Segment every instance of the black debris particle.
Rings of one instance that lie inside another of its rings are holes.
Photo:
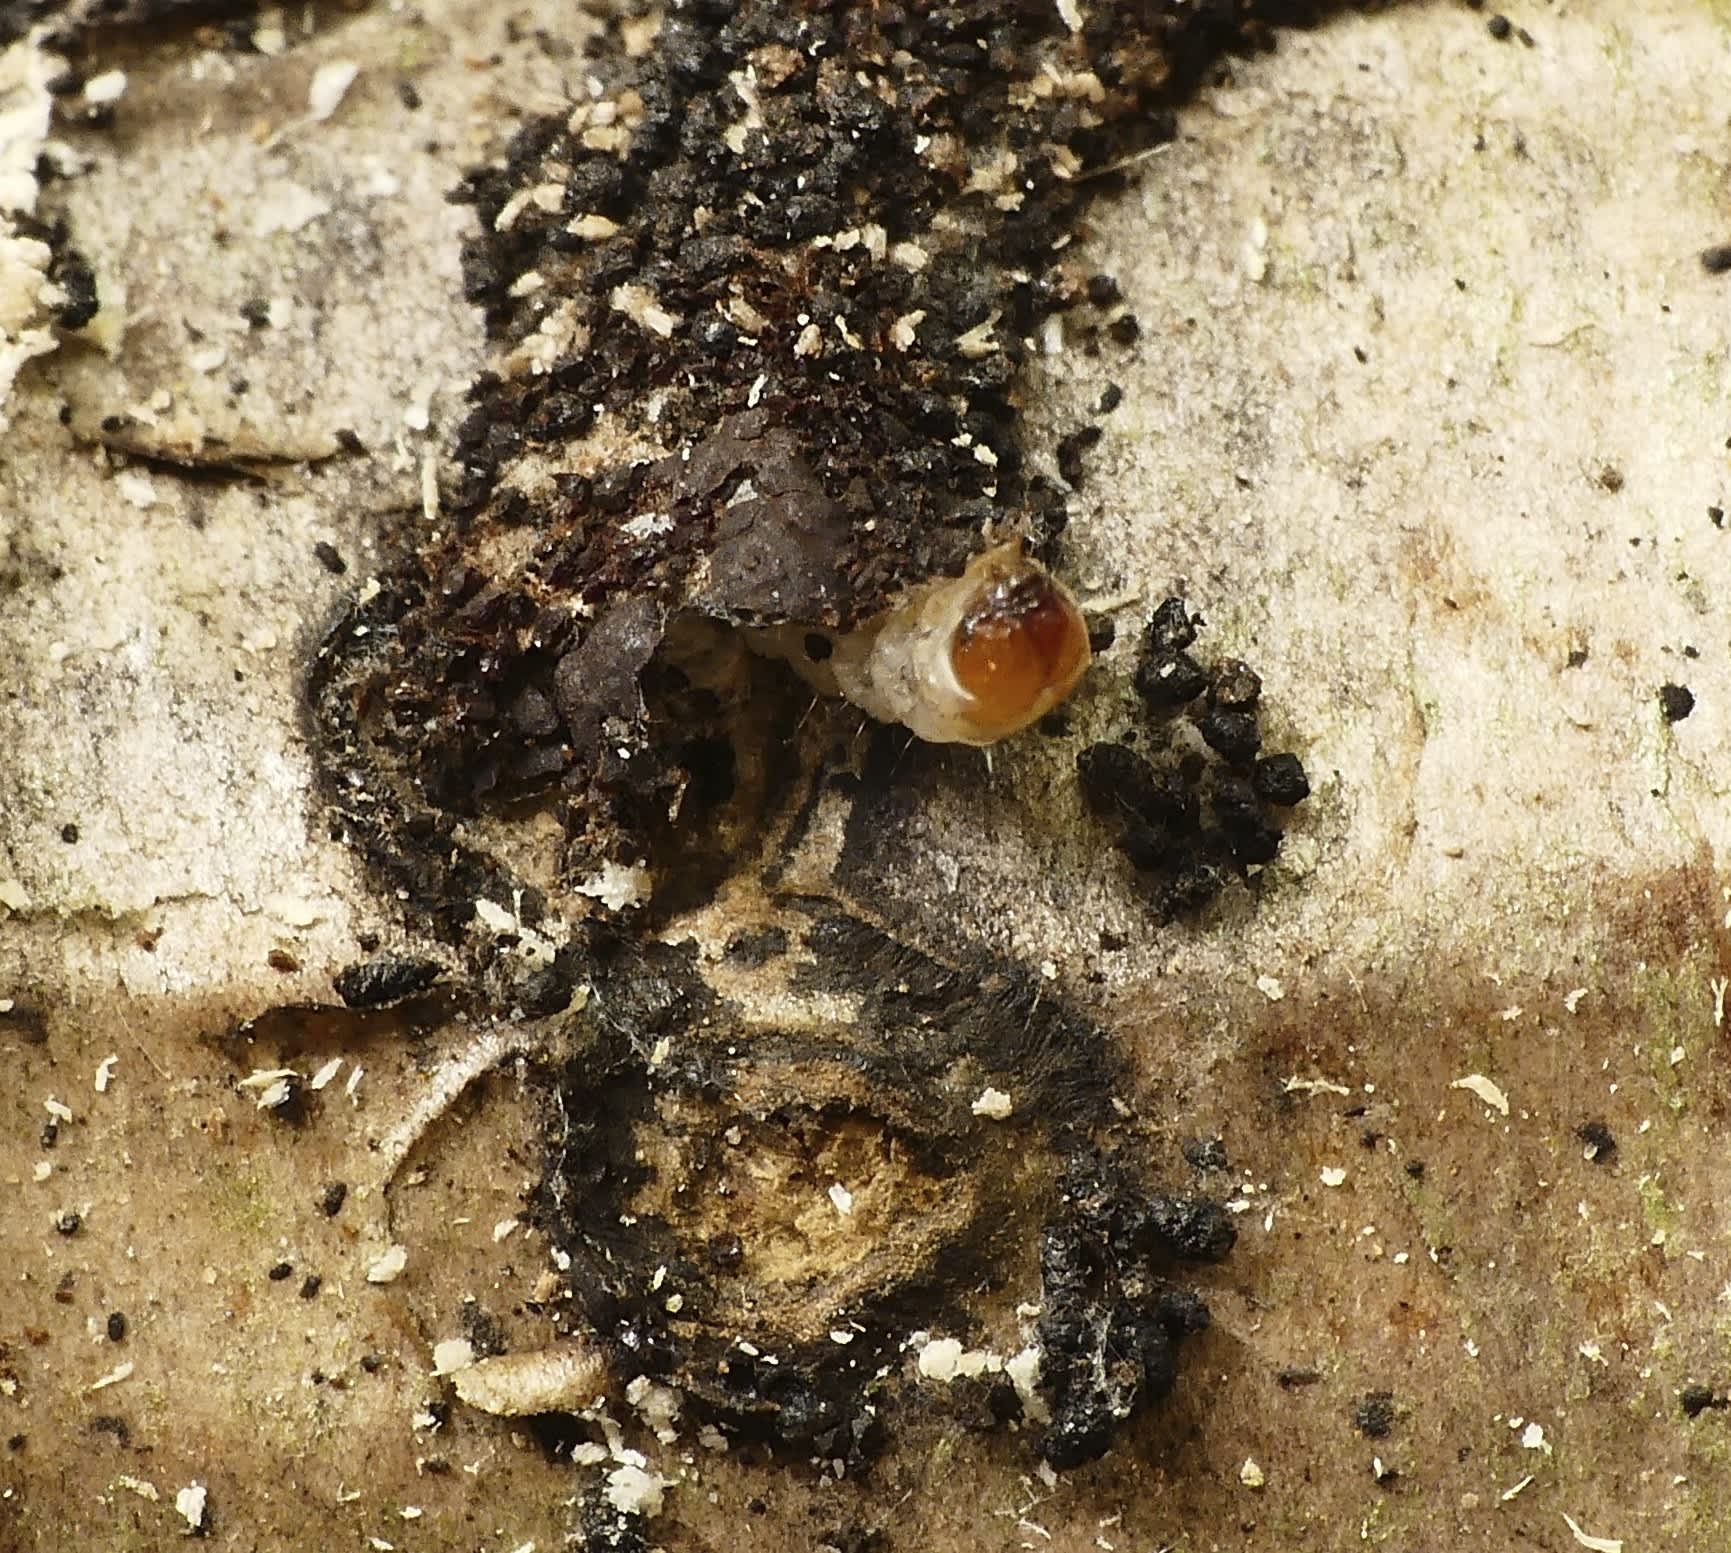
[[[127,1334],[128,1324],[126,1316],[122,1312],[116,1311],[108,1314],[105,1324],[106,1335],[111,1342],[119,1343],[124,1340]]]
[[[300,961],[293,953],[280,947],[274,947],[267,952],[266,963],[273,970],[281,974],[292,974],[301,970]]]
[[[1284,1390],[1297,1390],[1320,1382],[1322,1378],[1321,1372],[1313,1368],[1293,1367],[1283,1367],[1276,1373],[1276,1382]]]
[[[1611,1129],[1602,1119],[1592,1119],[1576,1128],[1576,1135],[1586,1148],[1589,1159],[1596,1164],[1608,1164],[1616,1153],[1617,1144]]]
[[[339,1181],[333,1181],[326,1184],[321,1191],[319,1201],[320,1210],[328,1217],[335,1217],[341,1210],[346,1200],[348,1189],[346,1183]]]
[[[1112,276],[1100,272],[1089,277],[1086,286],[1087,300],[1096,307],[1105,308],[1122,301],[1122,291],[1119,282]]]
[[[304,1300],[310,1300],[316,1297],[322,1287],[322,1277],[317,1274],[309,1274],[303,1280],[298,1291],[299,1297]]]
[[[1605,464],[1599,470],[1596,479],[1601,488],[1612,494],[1622,491],[1625,484],[1625,476],[1620,468],[1611,464]]]
[[[1082,489],[1084,481],[1085,455],[1101,441],[1102,431],[1098,425],[1088,424],[1068,433],[1058,441],[1056,459],[1060,475],[1075,490]]]
[[[1723,274],[1731,271],[1731,243],[1721,243],[1709,247],[1703,250],[1700,257],[1704,269],[1710,274]]]
[[[1415,1160],[1408,1160],[1403,1168],[1406,1175],[1413,1180],[1422,1180],[1426,1172],[1426,1166],[1423,1161]]]
[[[1486,24],[1489,34],[1500,42],[1512,36],[1513,26],[1507,17],[1499,13],[1494,15],[1488,19]]]
[[[1164,1276],[1178,1260],[1217,1260],[1228,1252],[1236,1235],[1223,1209],[1216,1202],[1147,1198],[1128,1190],[1111,1165],[1081,1156],[1067,1168],[1062,1198],[1069,1212],[1043,1232],[1041,1244],[1042,1312],[1037,1331],[1042,1353],[1042,1387],[1050,1399],[1051,1420],[1038,1446],[1042,1457],[1057,1469],[1074,1467],[1103,1455],[1123,1421],[1169,1392],[1176,1378],[1176,1349],[1183,1338],[1207,1329],[1208,1309],[1195,1293],[1168,1285]]]
[[[1692,712],[1696,704],[1694,694],[1688,687],[1673,682],[1669,682],[1660,687],[1658,694],[1662,714],[1668,723],[1676,723],[1687,718]]]
[[[27,1443],[27,1436],[22,1433],[14,1433],[7,1438],[7,1446],[10,1451],[17,1452],[22,1451]]]
[[[1707,508],[1708,517],[1716,529],[1725,529],[1725,509],[1720,505],[1712,505]]]
[[[74,823],[68,822],[61,827],[60,836],[63,842],[69,844],[76,844],[80,836],[79,827]]]
[[[335,576],[340,576],[347,572],[347,562],[330,542],[320,540],[313,545],[313,554],[326,571]]]
[[[273,1282],[280,1282],[285,1281],[292,1275],[293,1269],[292,1263],[285,1261],[279,1261],[271,1266],[267,1273],[267,1278]]]
[[[238,310],[241,317],[251,330],[259,330],[268,326],[270,319],[270,305],[268,299],[255,297],[242,302]]]
[[[1364,1438],[1378,1440],[1387,1438],[1392,1431],[1396,1416],[1396,1411],[1392,1392],[1380,1391],[1367,1394],[1357,1403],[1353,1412],[1353,1425]]]
[[[1679,1399],[1681,1410],[1685,1417],[1695,1418],[1705,1411],[1731,1409],[1731,1396],[1697,1383],[1691,1383],[1682,1389]]]
[[[1206,673],[1196,661],[1183,651],[1167,654],[1145,654],[1136,671],[1135,688],[1151,710],[1157,714],[1176,710],[1197,699],[1206,689],[1208,681]]]
[[[1145,631],[1133,682],[1147,714],[1143,726],[1089,746],[1078,755],[1078,771],[1086,801],[1108,824],[1159,914],[1168,917],[1195,910],[1211,902],[1228,879],[1274,860],[1284,832],[1269,810],[1301,803],[1311,791],[1301,761],[1289,752],[1260,758],[1261,677],[1246,663],[1230,658],[1207,670],[1191,653],[1201,622],[1174,596],[1157,607]]]
[[[1293,807],[1311,795],[1309,782],[1300,758],[1290,752],[1259,758],[1252,774],[1252,784],[1257,794],[1264,802],[1281,807]]]
[[[442,967],[435,961],[424,959],[387,957],[353,964],[335,975],[332,985],[348,1007],[359,1009],[383,1008],[426,992],[439,978]]]
[[[82,1216],[75,1210],[63,1210],[54,1218],[54,1229],[62,1236],[71,1237],[77,1234],[82,1226]]]
[[[1108,384],[1099,397],[1096,408],[1098,414],[1108,414],[1116,410],[1123,403],[1124,391],[1118,384]]]

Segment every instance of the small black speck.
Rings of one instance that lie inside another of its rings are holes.
[[[1107,274],[1099,273],[1089,277],[1086,288],[1089,302],[1098,307],[1107,307],[1120,300],[1122,295],[1120,284],[1115,278]]]
[[[1687,687],[1672,682],[1661,686],[1658,693],[1661,709],[1666,721],[1673,724],[1687,718],[1695,708],[1695,697]]]
[[[374,1354],[365,1354],[360,1360],[361,1369],[368,1374],[376,1374],[382,1366],[382,1359]]]
[[[1623,489],[1625,481],[1623,473],[1614,465],[1606,464],[1599,471],[1597,477],[1598,484],[1607,492],[1616,493]]]
[[[356,431],[349,427],[340,427],[333,434],[338,445],[344,452],[353,456],[363,456],[368,452],[368,448]]]
[[[406,109],[413,111],[419,109],[422,105],[422,98],[415,84],[411,80],[403,79],[397,83],[397,93],[400,101]]]
[[[287,1261],[280,1261],[268,1270],[267,1276],[271,1282],[280,1282],[286,1280],[292,1273],[293,1269],[291,1263]]]
[[[128,1328],[127,1318],[121,1311],[110,1312],[106,1319],[106,1334],[110,1341],[118,1343],[125,1339]]]
[[[1510,36],[1513,29],[1511,24],[1507,17],[1499,13],[1488,19],[1487,24],[1487,29],[1492,37],[1500,41],[1505,40]]]
[[[347,563],[333,545],[326,541],[317,541],[313,547],[313,555],[328,572],[335,576],[343,575],[347,570]]]
[[[1353,1415],[1354,1427],[1367,1439],[1384,1439],[1391,1433],[1396,1415],[1392,1393],[1384,1391],[1367,1394],[1355,1407]]]
[[[62,826],[60,833],[63,843],[74,844],[78,842],[80,835],[79,827],[74,823],[69,823]]]
[[[1725,511],[1723,507],[1718,505],[1708,506],[1707,513],[1710,520],[1716,528],[1723,529],[1725,525]]]
[[[719,1269],[729,1271],[739,1268],[744,1258],[743,1243],[738,1235],[731,1232],[723,1232],[712,1236],[708,1243],[708,1254],[710,1262]]]
[[[56,1231],[63,1236],[70,1237],[77,1234],[82,1225],[82,1217],[76,1210],[65,1210],[56,1217],[54,1224]]]
[[[1588,649],[1584,647],[1578,647],[1570,650],[1566,660],[1566,667],[1572,669],[1581,667],[1588,661],[1589,653]]]
[[[1694,1418],[1707,1409],[1723,1410],[1731,1407],[1731,1398],[1698,1384],[1691,1384],[1684,1387],[1679,1398],[1681,1409],[1685,1416]]]
[[[322,1286],[322,1279],[320,1275],[310,1273],[303,1281],[298,1291],[300,1299],[309,1300],[317,1296]]]
[[[1097,413],[1104,414],[1111,413],[1122,403],[1124,396],[1122,388],[1116,384],[1108,384],[1101,394],[1097,404]]]
[[[1368,354],[1361,346],[1353,346],[1353,354],[1356,360],[1361,364],[1367,364],[1369,359]]]
[[[344,1205],[348,1189],[343,1181],[334,1181],[325,1185],[320,1196],[320,1209],[328,1217],[335,1217]]]
[[[1285,1367],[1277,1372],[1276,1381],[1284,1390],[1292,1390],[1318,1383],[1321,1378],[1320,1372],[1313,1369],[1293,1367]]]
[[[21,1451],[27,1443],[27,1437],[21,1432],[8,1437],[7,1443],[8,1449],[14,1452]]]
[[[834,645],[830,638],[818,632],[810,632],[805,635],[802,643],[806,656],[813,662],[825,662],[833,655]]]
[[[266,299],[254,297],[244,301],[239,308],[240,315],[250,328],[256,330],[266,327],[269,321],[269,304]]]
[[[1576,1137],[1593,1150],[1592,1159],[1594,1163],[1602,1165],[1608,1163],[1615,1153],[1617,1146],[1614,1136],[1605,1122],[1596,1118],[1586,1122],[1576,1129]]]
[[[1408,1177],[1414,1180],[1422,1180],[1427,1169],[1423,1161],[1412,1160],[1407,1162],[1404,1168]]]
[[[1711,246],[1701,252],[1701,262],[1705,270],[1711,274],[1719,274],[1731,272],[1731,242]]]
[[[1116,639],[1116,623],[1111,617],[1102,616],[1088,620],[1088,637],[1090,649],[1093,654],[1099,655],[1110,649]]]
[[[1134,314],[1126,313],[1110,323],[1107,331],[1112,340],[1119,345],[1128,346],[1135,344],[1139,340],[1141,333],[1141,326]]]

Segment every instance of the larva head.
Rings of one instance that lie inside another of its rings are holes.
[[[1054,577],[1021,554],[1019,543],[998,548],[978,558],[963,577],[958,612],[947,646],[951,676],[965,699],[959,717],[969,730],[968,742],[989,743],[1027,727],[1069,696],[1092,658],[1085,621],[1075,601]]]

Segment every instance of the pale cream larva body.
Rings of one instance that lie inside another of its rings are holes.
[[[815,686],[843,696],[877,720],[901,724],[929,742],[987,745],[1028,726],[1062,701],[1076,685],[1091,659],[1085,622],[1072,596],[1046,570],[1024,556],[1020,540],[996,546],[976,557],[959,578],[942,579],[911,589],[896,605],[852,631],[829,638],[829,657],[814,660],[809,636],[800,635],[801,650],[787,651],[793,641],[775,642]]]

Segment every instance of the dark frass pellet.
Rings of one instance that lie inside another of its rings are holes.
[[[285,1281],[293,1272],[292,1264],[286,1261],[280,1261],[272,1266],[267,1273],[268,1279],[273,1282]]]
[[[1311,791],[1307,776],[1299,757],[1290,753],[1281,753],[1259,759],[1253,769],[1251,779],[1254,790],[1264,802],[1283,807],[1292,807],[1309,797]]]
[[[1217,708],[1201,718],[1197,725],[1204,741],[1224,759],[1235,765],[1248,765],[1255,757],[1260,747],[1260,736],[1255,717],[1249,713]]]
[[[1183,599],[1176,597],[1167,597],[1155,611],[1146,629],[1146,649],[1153,654],[1166,656],[1184,651],[1194,644],[1197,636],[1197,626]]]
[[[1691,690],[1681,684],[1667,683],[1659,689],[1659,699],[1662,713],[1668,723],[1676,723],[1687,718],[1695,708],[1695,698]]]
[[[339,1213],[345,1202],[348,1190],[345,1182],[334,1181],[325,1185],[320,1194],[320,1209],[328,1217],[334,1217]]]
[[[125,1339],[128,1328],[127,1319],[123,1312],[116,1311],[108,1314],[106,1321],[106,1334],[109,1340],[117,1343]]]
[[[1162,656],[1148,656],[1138,667],[1135,677],[1135,688],[1144,701],[1155,711],[1172,711],[1193,701],[1207,689],[1208,680],[1205,672],[1189,654],[1180,652]]]
[[[1247,711],[1256,705],[1262,690],[1261,678],[1247,664],[1235,659],[1226,659],[1217,666],[1209,697],[1213,705],[1236,711]]]

